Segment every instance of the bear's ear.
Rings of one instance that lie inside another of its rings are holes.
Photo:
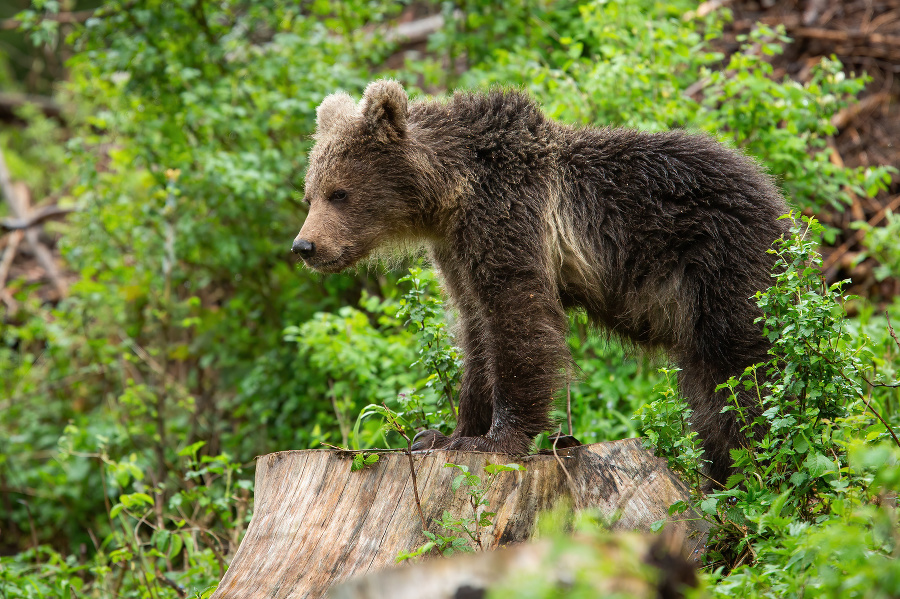
[[[335,125],[344,120],[349,120],[356,115],[356,105],[353,99],[345,92],[339,92],[327,96],[322,102],[317,109],[317,116],[316,123],[318,132],[323,133],[333,129]]]
[[[391,80],[379,80],[369,84],[364,93],[360,108],[364,121],[370,132],[383,141],[395,141],[404,138],[407,130],[408,98],[406,92],[398,82]]]

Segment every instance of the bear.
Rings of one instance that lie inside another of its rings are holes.
[[[291,247],[309,268],[334,274],[395,245],[423,244],[458,315],[458,340],[464,356],[457,427],[450,437],[433,430],[419,432],[412,449],[442,448],[526,454],[536,435],[551,428],[551,404],[573,370],[566,342],[569,309],[582,309],[593,325],[633,346],[667,353],[679,368],[678,387],[692,409],[691,425],[701,439],[710,478],[723,483],[731,468],[729,452],[745,438],[734,411],[721,412],[729,396],[715,387],[767,358],[770,345],[764,338],[754,294],[769,287],[775,258],[769,249],[788,230],[786,202],[772,180],[755,161],[705,135],[676,130],[653,133],[622,128],[573,127],[546,117],[537,103],[522,91],[457,92],[447,99],[409,100],[402,85],[389,79],[369,83],[358,105],[346,92],[327,96],[317,110],[317,127],[304,186],[309,213]],[[760,413],[755,395],[742,390],[737,399],[753,416]]]

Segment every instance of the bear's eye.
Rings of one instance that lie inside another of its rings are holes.
[[[348,193],[344,190],[339,189],[332,192],[329,198],[330,201],[341,201],[346,200]]]
[[[308,197],[309,196],[304,195],[303,199],[302,197],[302,202],[307,204],[308,206],[312,204],[311,203]]]

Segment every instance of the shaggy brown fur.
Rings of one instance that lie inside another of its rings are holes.
[[[773,257],[766,252],[787,227],[777,218],[788,210],[780,193],[755,162],[707,137],[675,131],[654,134],[622,129],[572,128],[547,119],[533,101],[519,92],[457,93],[448,101],[425,100],[409,103],[401,85],[381,80],[369,85],[358,107],[346,93],[327,97],[318,110],[318,130],[305,185],[310,213],[292,247],[311,268],[334,273],[353,265],[384,244],[424,240],[460,315],[460,339],[465,355],[458,428],[449,439],[433,430],[420,435],[415,446],[511,452],[527,452],[534,436],[548,429],[551,401],[570,370],[565,309],[581,306],[596,324],[640,346],[667,350],[681,369],[679,385],[694,411],[693,426],[703,440],[712,476],[723,478],[729,466],[728,450],[742,437],[733,412],[720,413],[726,398],[714,386],[765,358],[769,347],[754,319],[761,314],[750,296],[769,286]],[[750,396],[741,399],[748,407],[756,405]]]

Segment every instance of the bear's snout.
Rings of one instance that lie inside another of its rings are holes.
[[[291,250],[292,252],[301,256],[302,258],[307,259],[311,258],[315,253],[315,244],[305,239],[298,238],[293,241]]]

